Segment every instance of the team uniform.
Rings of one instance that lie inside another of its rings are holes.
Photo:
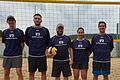
[[[93,57],[93,74],[96,75],[109,75],[110,73],[110,64],[111,58],[110,54],[114,46],[113,45],[113,38],[109,35],[107,34],[101,35],[97,34],[99,35],[95,35],[92,39],[92,43]]]
[[[22,66],[22,50],[21,43],[24,43],[24,32],[21,30],[17,28],[16,28],[12,30],[8,29],[5,29],[2,33],[2,43],[5,43],[5,47],[3,55],[3,67],[8,68],[21,68]]]
[[[71,71],[69,63],[69,52],[68,48],[70,48],[71,41],[69,37],[65,35],[61,36],[58,36],[57,35],[53,36],[50,40],[49,47],[56,47],[57,51],[56,55],[53,57],[53,64],[52,73],[52,77],[60,77],[61,72],[62,72],[64,77],[72,76],[71,75]]]
[[[39,72],[46,71],[47,69],[47,64],[46,60],[45,51],[48,46],[49,41],[50,39],[50,35],[48,29],[44,27],[39,28],[35,28],[32,26],[31,26],[27,28],[25,34],[25,41],[27,45],[29,48],[29,55],[28,59],[29,67],[29,72],[35,72],[37,69],[37,67]]]
[[[88,69],[89,56],[91,52],[91,48],[90,43],[87,39],[84,39],[80,41],[80,40],[77,39],[73,41],[71,45],[71,47],[73,50],[73,63],[72,68],[75,69]]]

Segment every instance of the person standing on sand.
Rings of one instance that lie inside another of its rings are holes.
[[[18,28],[16,28],[16,21],[14,17],[12,16],[8,16],[7,18],[7,22],[9,26],[9,28],[5,29],[2,33],[2,43],[6,44],[5,45],[5,47],[3,55],[3,59],[4,75],[4,80],[10,80],[10,75],[9,77],[10,73],[10,69],[12,68],[16,68],[16,72],[18,76],[18,80],[23,80],[22,69],[22,53],[24,46],[24,32]]]
[[[113,40],[112,35],[111,37],[108,33],[107,35],[105,31],[106,29],[106,23],[104,21],[100,21],[98,25],[99,33],[100,34],[98,34],[94,36],[93,35],[92,41],[91,45],[92,43],[93,58],[93,76],[94,74],[93,80],[98,80],[98,76],[101,75],[103,75],[103,80],[109,80],[108,76],[110,73],[111,58],[110,54],[114,47],[113,42]]]
[[[81,27],[80,26],[77,30],[77,39],[73,40],[71,46],[73,53],[73,62],[72,69],[73,67],[74,80],[79,80],[79,76],[81,72],[81,76],[82,80],[87,80],[88,65],[89,60],[89,56],[91,53],[92,52],[91,47],[89,40],[85,39],[84,36],[84,29]]]
[[[71,46],[71,41],[70,37],[63,34],[64,30],[64,25],[60,23],[58,24],[57,25],[56,30],[57,34],[58,35],[56,35],[51,38],[49,43],[49,47],[55,47],[57,49],[56,54],[51,54],[53,56],[53,60],[52,73],[52,77],[55,77],[55,80],[60,80],[61,73],[62,71],[63,75],[64,79],[62,80],[68,80],[68,77],[72,75],[70,67],[71,66],[69,65],[73,63],[73,53],[71,51],[70,44]],[[69,57],[70,54],[70,59]],[[50,53],[48,54],[50,55]]]
[[[41,72],[41,80],[47,80],[46,77],[47,65],[46,54],[48,53],[46,53],[48,49],[48,47],[47,49],[50,37],[49,30],[41,25],[42,20],[42,16],[39,14],[35,14],[33,17],[34,25],[27,28],[25,32],[25,40],[26,44],[29,48],[29,55],[28,59],[29,69],[29,80],[35,80],[34,76],[37,69],[38,69],[39,72]]]

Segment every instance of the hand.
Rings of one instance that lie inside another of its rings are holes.
[[[45,52],[46,57],[51,57],[53,55],[49,53],[47,48]]]
[[[55,53],[50,54],[54,57],[57,53],[55,52]]]
[[[52,57],[52,54],[48,53],[46,53],[47,58],[48,57]]]

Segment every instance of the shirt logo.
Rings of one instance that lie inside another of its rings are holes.
[[[63,44],[64,42],[63,41],[59,41],[59,44]]]
[[[35,33],[36,36],[40,36],[40,33]]]
[[[104,43],[104,39],[100,39],[99,41],[100,43]]]
[[[17,36],[16,38],[14,34],[9,34],[9,36],[5,38],[8,39],[18,39]]]
[[[82,48],[84,46],[82,45],[78,45],[78,47]]]
[[[9,37],[12,38],[14,37],[14,34],[9,34]]]
[[[107,44],[107,41],[106,43],[104,39],[99,39],[99,41],[95,43],[98,44]]]
[[[41,32],[36,32],[34,36],[31,37],[34,38],[43,38],[43,36],[39,33]]]

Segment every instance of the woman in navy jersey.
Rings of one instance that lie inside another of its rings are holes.
[[[84,29],[81,27],[80,26],[77,30],[77,39],[73,40],[71,46],[71,47],[73,51],[73,62],[72,69],[73,67],[74,80],[79,80],[79,76],[81,72],[81,76],[82,80],[87,80],[87,74],[88,68],[89,56],[91,53],[90,42],[86,39],[84,37]]]

